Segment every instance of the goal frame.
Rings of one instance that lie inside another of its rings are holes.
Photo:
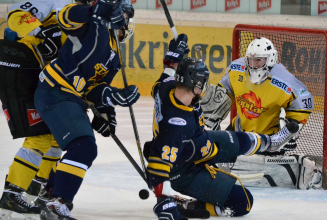
[[[232,55],[232,60],[235,60],[239,58],[240,38],[240,32],[243,31],[256,32],[261,31],[267,33],[272,33],[281,32],[290,34],[295,35],[302,35],[300,36],[309,35],[319,35],[324,37],[326,41],[326,52],[325,56],[326,60],[325,67],[325,75],[324,108],[324,124],[323,129],[324,127],[323,136],[323,168],[322,166],[323,181],[322,183],[323,189],[327,190],[327,74],[326,76],[327,70],[327,30],[309,29],[296,28],[286,27],[271,26],[251,25],[243,24],[239,24],[235,26],[233,32]],[[234,102],[231,113],[230,120],[236,116],[236,107]]]

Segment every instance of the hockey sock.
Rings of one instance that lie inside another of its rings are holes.
[[[46,153],[42,158],[42,159],[37,176],[38,177],[42,178],[47,179],[49,178],[49,174],[52,168],[57,162],[60,159],[62,151],[61,150],[59,147],[54,147],[52,146]]]
[[[234,217],[241,216],[245,215],[249,213],[253,205],[253,197],[249,190],[245,189],[246,193],[244,191],[242,187],[238,185],[234,185],[225,203],[221,209],[222,215]]]
[[[253,197],[249,190],[245,189],[246,193],[245,195],[245,193],[241,186],[237,185],[235,185],[232,189],[223,207],[214,206],[214,205],[207,203],[204,204],[206,210],[210,212],[210,216],[225,216],[234,217],[241,216],[245,215],[249,213],[253,205]],[[199,201],[197,203],[201,204]]]
[[[59,163],[58,161],[55,165],[54,163],[52,170],[50,172],[48,180],[46,185],[45,186],[45,187],[49,193],[50,191],[50,190],[54,188],[55,175],[57,167],[57,166]]]
[[[264,151],[268,146],[270,144],[269,141],[270,140],[268,136],[251,132],[235,132],[236,135],[240,144],[240,155],[244,155],[249,156],[255,154],[255,153]]]
[[[85,136],[76,139],[70,143],[67,147],[67,153],[65,154],[57,167],[54,184],[53,197],[60,197],[71,202],[78,191],[87,170],[91,166],[93,161],[97,155],[97,147],[95,143],[95,139],[89,136]]]
[[[35,150],[23,147],[19,149],[19,150],[16,154],[13,162],[9,169],[9,173],[7,179],[7,181],[23,189],[27,190],[30,184],[38,171],[41,161],[42,157],[42,153]]]

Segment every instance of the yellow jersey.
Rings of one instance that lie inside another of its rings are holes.
[[[10,6],[8,11],[7,18],[8,25],[11,30],[17,32],[22,39],[18,41],[27,45],[34,53],[39,62],[41,63],[39,56],[35,50],[35,46],[44,41],[42,39],[35,37],[40,30],[40,25],[47,26],[53,24],[58,24],[57,15],[62,8],[66,5],[72,2],[68,0],[32,0],[30,1],[22,2],[14,4]],[[67,37],[64,33],[61,38],[63,44],[67,38]]]
[[[232,124],[236,131],[257,132],[257,133],[268,134],[276,133],[279,129],[278,125],[280,110],[282,106],[286,112],[286,118],[290,119],[294,119],[305,125],[308,119],[309,115],[313,110],[314,105],[314,101],[312,96],[305,85],[301,82],[292,74],[288,72],[284,65],[280,63],[274,65],[270,72],[269,78],[260,84],[252,84],[249,79],[249,74],[245,66],[245,62],[244,58],[239,58],[231,63],[231,65],[226,69],[226,74],[221,80],[219,84],[226,89],[228,94],[236,105],[237,111],[237,116],[233,119]]]

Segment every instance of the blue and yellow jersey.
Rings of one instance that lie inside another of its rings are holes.
[[[68,39],[59,51],[59,57],[46,66],[40,75],[40,86],[52,87],[56,87],[62,90],[76,95],[81,97],[90,89],[103,82],[110,84],[113,78],[120,68],[120,63],[119,58],[111,46],[112,43],[109,31],[106,26],[93,21],[90,7],[85,5],[69,4],[60,11],[58,16],[59,24],[63,32],[67,34]]]
[[[153,114],[153,139],[147,168],[149,175],[149,179],[152,185],[155,186],[176,175],[180,172],[184,172],[196,164],[210,160],[217,154],[218,150],[215,144],[210,142],[204,129],[204,118],[202,110],[199,103],[191,106],[185,106],[175,97],[174,92],[176,88],[174,77],[170,77],[164,72],[154,86],[152,93],[155,103]]]

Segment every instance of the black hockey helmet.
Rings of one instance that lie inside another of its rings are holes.
[[[126,43],[134,33],[135,26],[134,13],[134,9],[130,1],[131,0],[122,0],[121,6],[126,20],[126,26],[122,29],[121,30],[121,35],[120,39],[119,39],[121,43]]]
[[[131,0],[122,0],[122,4],[121,4],[123,12],[127,15],[128,19],[131,18],[135,17],[134,16],[134,9],[130,1]]]
[[[84,4],[85,5],[89,5],[89,3],[93,0],[75,0],[75,2],[80,2]]]
[[[198,100],[204,97],[207,87],[209,84],[209,71],[205,63],[194,58],[186,58],[180,62],[176,71],[175,78],[177,84],[180,84],[190,88]],[[197,88],[201,90],[201,94],[195,94],[194,89],[195,88]]]

